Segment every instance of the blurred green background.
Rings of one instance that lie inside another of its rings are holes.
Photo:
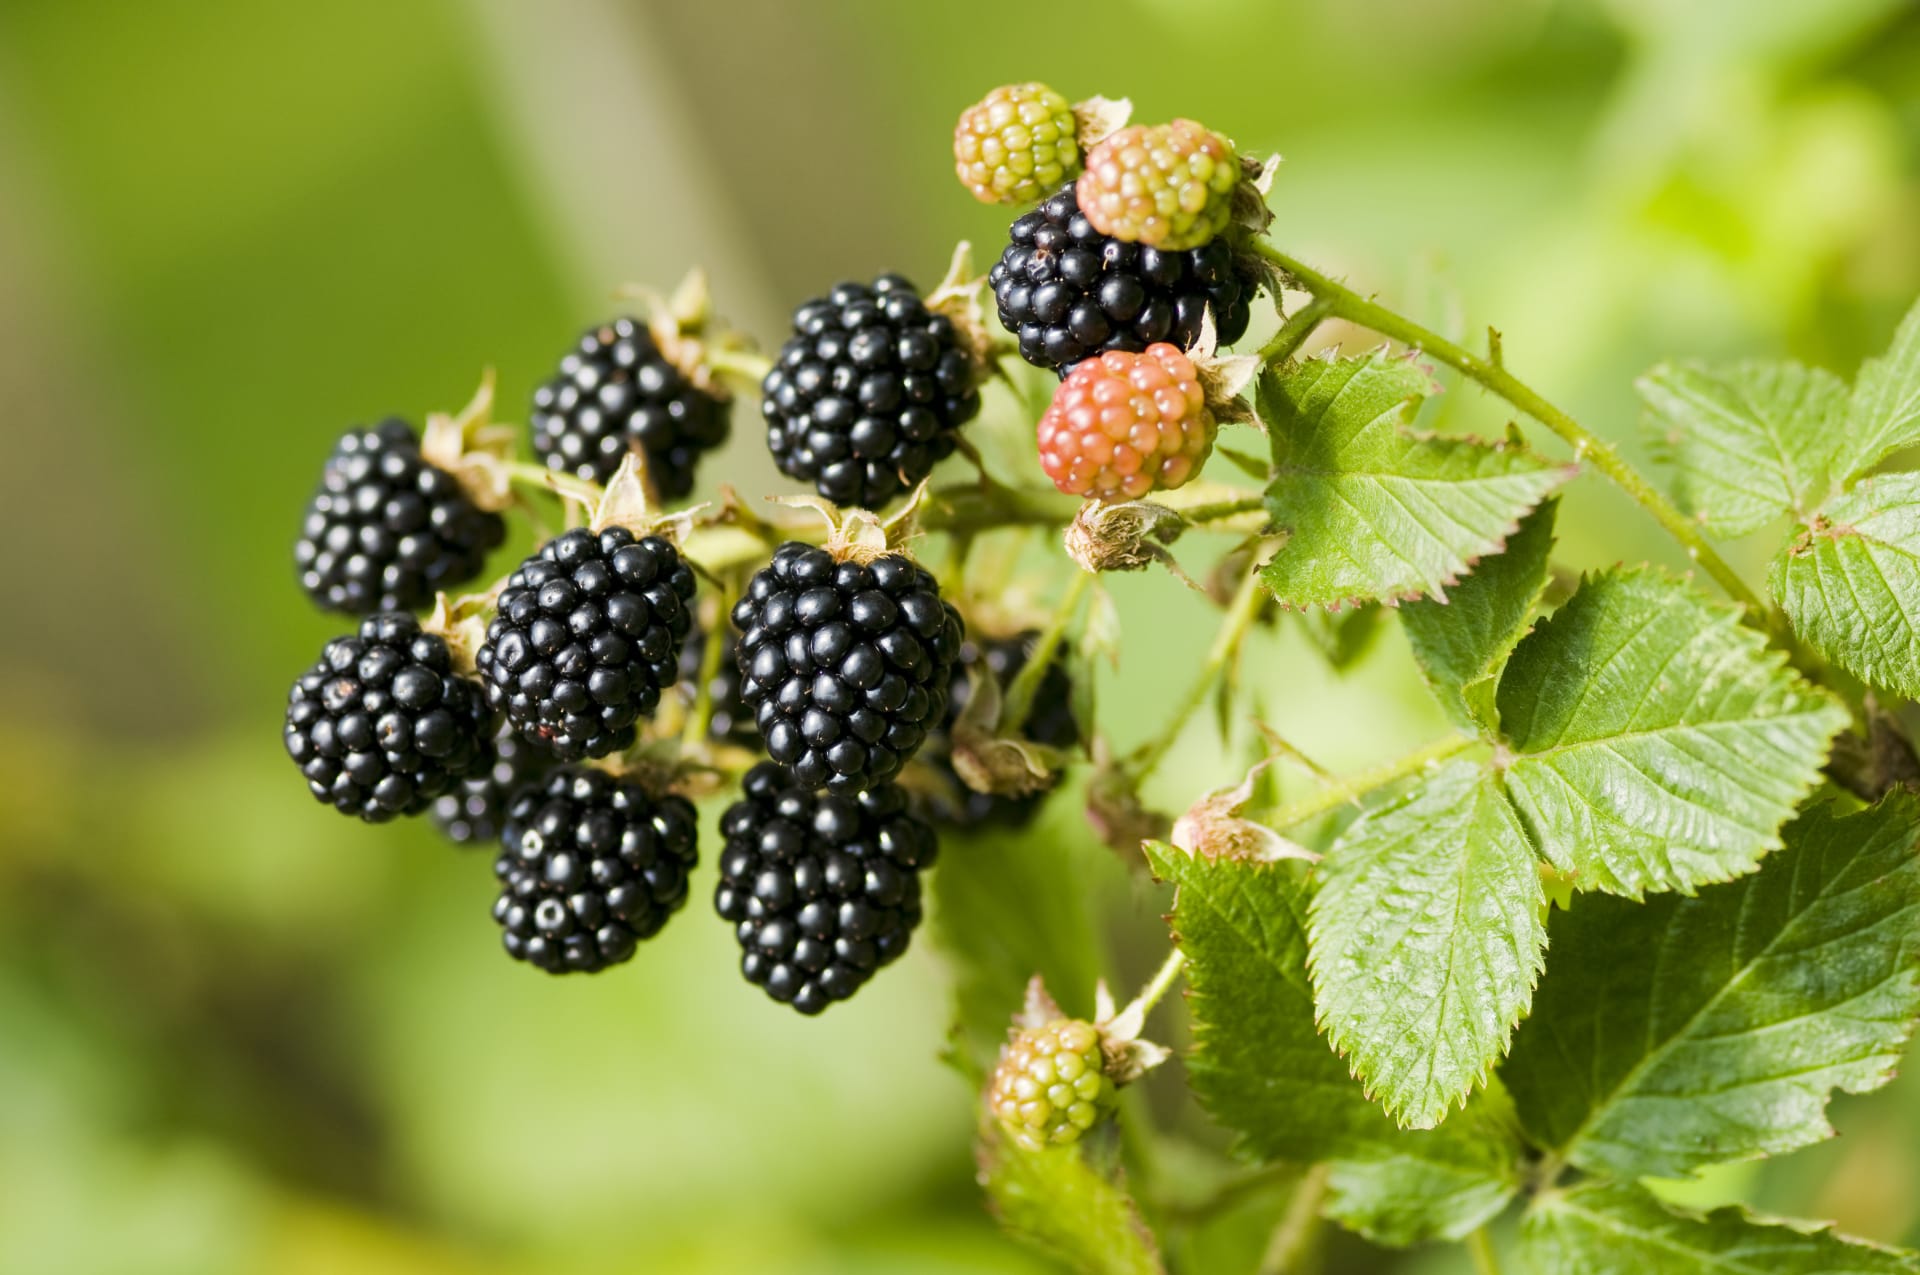
[[[973,1187],[966,1088],[940,1062],[953,979],[933,942],[824,1021],[799,1020],[740,983],[703,874],[686,915],[631,965],[597,980],[547,980],[498,956],[485,856],[449,853],[423,825],[362,830],[308,799],[276,740],[286,683],[340,624],[310,611],[294,584],[289,540],[332,438],[350,422],[457,406],[492,363],[510,420],[579,328],[610,313],[612,288],[707,266],[723,311],[770,342],[791,305],[842,278],[898,268],[930,286],[961,236],[995,252],[1007,217],[971,202],[952,180],[947,140],[954,114],[997,82],[1041,76],[1070,95],[1130,95],[1144,120],[1191,114],[1284,163],[1272,199],[1283,244],[1448,330],[1504,329],[1509,366],[1641,454],[1630,378],[1661,355],[1791,354],[1850,373],[1920,289],[1920,10],[1892,0],[1376,0],[1372,4],[1159,0],[1037,11],[1026,2],[786,4],[771,0],[333,0],[329,4],[6,0],[0,6],[0,569],[0,1233],[0,1272],[923,1272],[1045,1269],[994,1231]],[[1681,1188],[1695,1202],[1742,1198],[1891,1241],[1920,1242],[1920,1084],[1836,1106],[1841,1142]],[[1386,759],[1439,729],[1397,634],[1338,675],[1293,620],[1251,642],[1244,676],[1269,720],[1335,768]],[[1162,896],[1091,845],[1068,796],[1025,843],[948,844],[941,891],[979,887],[1024,856],[1051,856],[1102,905],[1104,946],[1081,960],[1129,980],[1156,961]],[[1158,572],[1116,583],[1128,645],[1102,690],[1104,721],[1123,744],[1149,732],[1212,624],[1193,597]],[[1644,517],[1589,478],[1562,511],[1562,559],[1576,567],[1668,554]],[[1171,809],[1231,778],[1249,754],[1199,722],[1153,788]],[[750,401],[705,481],[778,491]],[[1337,1243],[1334,1268],[1453,1270],[1449,1253],[1393,1257]],[[1498,410],[1455,384],[1439,424],[1499,428]],[[1763,534],[1729,552],[1758,570],[1772,542]],[[1210,1135],[1166,1092],[1158,1114]]]

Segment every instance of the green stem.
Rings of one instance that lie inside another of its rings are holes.
[[[553,492],[590,507],[597,504],[604,493],[600,485],[568,473],[528,462],[512,461],[505,463],[505,469],[511,481]]]
[[[1506,370],[1498,355],[1485,359],[1399,314],[1373,302],[1336,281],[1309,268],[1264,241],[1256,241],[1255,249],[1329,304],[1330,316],[1346,319],[1440,359],[1538,421],[1574,448],[1576,458],[1592,465],[1644,508],[1730,597],[1760,618],[1768,614],[1764,603],[1706,540],[1698,527],[1622,458],[1612,444],[1598,437]]]
[[[1284,830],[1344,805],[1353,804],[1361,797],[1379,788],[1422,771],[1429,766],[1465,750],[1480,741],[1471,736],[1453,735],[1431,743],[1400,758],[1330,785],[1318,793],[1283,807],[1260,821],[1277,830]]]
[[[705,636],[696,686],[694,702],[680,737],[686,744],[705,740],[710,726],[713,705],[712,688],[726,644],[719,635],[727,631],[735,593],[729,585],[721,585],[718,599],[717,622]]]
[[[1332,302],[1317,294],[1284,321],[1274,335],[1257,353],[1264,364],[1271,366],[1292,357],[1318,326],[1334,310]]]
[[[1143,1016],[1151,1011],[1178,979],[1188,961],[1185,953],[1177,947],[1172,949],[1162,965],[1136,999]]]
[[[1231,518],[1245,513],[1261,511],[1265,508],[1265,497],[1257,495],[1202,505],[1179,511],[1188,523],[1202,524]]]
[[[1203,704],[1216,679],[1224,673],[1256,616],[1262,598],[1257,569],[1248,572],[1231,603],[1200,671],[1188,689],[1182,702],[1157,735],[1135,754],[1128,769],[1135,788],[1148,777],[1176,741],[1194,712]]]
[[[1320,1209],[1327,1191],[1330,1166],[1323,1163],[1310,1168],[1296,1187],[1280,1220],[1273,1232],[1259,1266],[1260,1275],[1297,1275],[1313,1243],[1320,1225]]]
[[[996,729],[1000,735],[1015,735],[1025,723],[1044,678],[1051,668],[1057,651],[1084,595],[1094,578],[1090,573],[1076,570],[1046,629],[1040,635],[1022,668],[1008,688]]]
[[[1500,1275],[1498,1256],[1487,1228],[1483,1226],[1476,1229],[1466,1237],[1465,1246],[1472,1259],[1476,1275]]]

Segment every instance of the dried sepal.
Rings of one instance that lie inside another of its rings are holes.
[[[433,413],[427,417],[420,448],[422,459],[452,475],[470,501],[484,511],[497,513],[509,507],[513,501],[508,465],[514,454],[518,432],[514,426],[492,422],[495,393],[494,370],[487,368],[472,399],[457,414]]]
[[[726,375],[757,383],[772,366],[748,336],[719,321],[713,314],[709,281],[703,268],[693,267],[669,295],[644,285],[627,285],[618,290],[617,296],[640,301],[650,336],[663,357],[704,394],[723,400],[732,397]]]
[[[1058,751],[1011,733],[1001,733],[1002,698],[1000,685],[983,660],[968,669],[969,693],[967,703],[949,731],[951,767],[966,786],[976,792],[1007,797],[1028,796],[1051,788],[1062,760]]]
[[[1064,548],[1076,564],[1090,573],[1142,570],[1155,561],[1160,563],[1191,588],[1198,588],[1164,546],[1176,541],[1188,525],[1183,516],[1162,504],[1143,500],[1115,502],[1088,501],[1067,526],[1063,535]]]
[[[1087,788],[1085,812],[1089,824],[1104,843],[1114,850],[1131,856],[1129,863],[1144,863],[1137,853],[1144,841],[1165,839],[1171,828],[1171,818],[1162,812],[1148,808],[1141,802],[1131,777],[1119,766],[1103,736],[1095,735],[1091,750],[1093,769]]]
[[[1099,1037],[1103,1071],[1116,1086],[1128,1084],[1171,1057],[1171,1050],[1141,1037],[1148,1006],[1139,998],[1117,1012],[1111,992],[1104,980],[1096,982],[1093,1026]],[[1068,1016],[1046,988],[1043,978],[1037,974],[1028,981],[1021,1010],[1014,1016],[1009,1029],[1010,1040],[1027,1031],[1039,1030]]]
[[[1320,857],[1260,822],[1242,817],[1242,812],[1252,803],[1259,778],[1281,755],[1277,751],[1255,764],[1237,786],[1212,791],[1199,799],[1174,822],[1170,841],[1178,849],[1207,860],[1225,859],[1264,862],[1296,859],[1314,862]]]
[[[828,531],[823,546],[836,560],[867,564],[883,556],[902,552],[919,533],[918,514],[926,499],[929,483],[924,481],[915,488],[901,508],[884,520],[870,511],[859,508],[843,508],[823,498],[811,495],[797,495],[769,498],[773,503],[812,511],[824,520]]]
[[[1013,1030],[1032,1029],[1043,1027],[1049,1023],[1065,1016],[1064,1012],[1048,991],[1042,976],[1036,973],[1030,979],[1025,989],[1022,1006],[1013,1021]]]
[[[1076,123],[1076,141],[1083,155],[1111,135],[1127,125],[1132,115],[1132,104],[1129,98],[1112,99],[1097,95],[1072,105]]]
[[[433,610],[421,623],[421,631],[439,636],[448,647],[454,671],[464,677],[477,674],[475,655],[486,638],[487,620],[503,583],[487,593],[467,595],[452,600],[445,592],[437,593]]]
[[[953,325],[958,345],[968,356],[975,386],[997,367],[997,355],[1014,347],[996,334],[1001,331],[997,323],[989,323],[984,301],[987,281],[985,273],[976,273],[969,240],[956,243],[946,275],[924,299],[927,310],[947,317]]]
[[[1243,396],[1263,369],[1263,361],[1256,355],[1222,355],[1218,353],[1218,338],[1213,313],[1210,306],[1203,317],[1200,335],[1189,354],[1205,396],[1205,407],[1217,423],[1256,423],[1256,416],[1250,404]]]

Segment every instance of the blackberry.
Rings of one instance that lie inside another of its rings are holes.
[[[493,910],[509,955],[552,973],[595,972],[631,958],[638,943],[655,935],[687,899],[689,875],[697,861],[695,808],[677,794],[654,798],[640,785],[591,768],[564,767],[553,772],[542,784],[521,790],[510,802],[495,871],[502,888]]]
[[[1061,491],[1100,500],[1138,499],[1154,491],[1175,489],[1197,477],[1211,451],[1218,428],[1193,361],[1171,344],[1157,343],[1141,353],[1110,351],[1075,365],[1057,389],[1037,428],[1037,449],[1043,470]]]
[[[758,751],[761,742],[752,711],[741,696],[742,680],[735,652],[735,640],[730,628],[718,634],[722,648],[709,689],[710,709],[707,737],[717,742],[731,743]],[[705,630],[697,627],[690,632],[681,654],[679,692],[683,701],[690,706],[694,703],[709,635]]]
[[[783,474],[812,483],[820,494],[837,503],[876,508],[917,484],[955,449],[957,428],[977,414],[979,402],[972,359],[947,316],[930,313],[910,282],[896,275],[882,275],[871,287],[846,282],[794,311],[793,332],[761,385],[770,451]]]
[[[418,610],[431,604],[436,591],[456,587],[479,574],[487,553],[501,544],[506,532],[501,516],[478,509],[452,475],[422,459],[416,434],[404,421],[390,418],[371,428],[350,430],[337,441],[306,513],[294,555],[304,590],[323,608],[358,615],[379,611]]]
[[[800,786],[780,766],[762,762],[744,777],[742,798],[724,813],[721,826],[725,840],[714,904],[720,916],[734,924],[743,975],[773,998],[806,1014],[818,1014],[831,1003],[849,997],[880,968],[903,954],[922,915],[919,873],[934,860],[938,847],[932,830],[909,813],[903,792],[891,785],[880,785],[853,795],[820,794]]]
[[[929,814],[938,822],[961,828],[988,826],[1021,827],[1031,820],[1045,800],[1045,791],[1023,796],[1005,796],[977,792],[966,786],[953,769],[948,753],[952,729],[971,697],[971,671],[977,668],[995,679],[1003,694],[1027,663],[1039,631],[1031,630],[1011,637],[966,641],[953,671],[948,714],[933,763],[946,780],[955,799],[937,796],[928,801]],[[1020,734],[1031,742],[1066,751],[1079,745],[1079,729],[1072,710],[1072,684],[1064,654],[1057,650],[1040,682]]]
[[[543,780],[556,764],[551,755],[517,736],[510,728],[501,728],[492,742],[492,763],[435,800],[428,813],[435,826],[454,843],[464,845],[495,843],[500,837],[507,807],[518,790]]]
[[[731,617],[741,633],[737,648],[743,699],[752,709],[769,757],[790,769],[801,786],[854,792],[892,778],[944,717],[952,668],[964,634],[958,613],[941,599],[935,580],[906,557],[888,553],[867,564],[837,560],[823,549],[789,541],[753,579]]]
[[[603,756],[633,743],[637,718],[653,713],[662,692],[676,682],[679,654],[689,628],[696,579],[673,545],[656,535],[637,540],[627,529],[615,526],[597,533],[574,529],[549,542],[510,576],[475,660],[490,703],[504,710],[511,727],[564,761]]]
[[[959,180],[982,202],[1022,204],[1037,200],[1063,179],[1079,173],[1082,159],[1076,135],[1078,125],[1073,109],[1063,96],[1038,81],[1001,86],[962,113],[955,128],[953,150]]]
[[[1035,209],[1012,222],[1009,245],[988,275],[1002,325],[1017,338],[1021,356],[1032,365],[1064,372],[1078,362],[1108,350],[1141,351],[1161,341],[1189,350],[1199,338],[1205,311],[1211,305],[1218,342],[1228,346],[1245,334],[1258,278],[1238,264],[1224,237],[1187,252],[1165,251],[1101,235],[1080,211],[1073,183],[1067,183]]]
[[[1181,119],[1168,124],[1125,127],[1102,140],[1086,157],[1086,170],[1077,181],[1076,197],[1094,227],[1103,234],[1168,250],[1198,249],[1226,229],[1231,220],[1233,195],[1240,178],[1240,162],[1230,142],[1194,121]]]
[[[605,485],[628,452],[636,447],[644,452],[648,476],[662,500],[683,499],[691,490],[699,457],[725,443],[730,431],[730,402],[697,386],[682,370],[664,356],[645,323],[629,316],[585,330],[573,349],[563,357],[554,376],[534,392],[530,421],[533,449],[547,466]]]
[[[330,640],[318,660],[291,688],[283,739],[316,799],[373,823],[422,812],[439,796],[486,764],[486,742],[495,721],[478,684],[453,672],[450,649],[440,636],[423,631],[412,614],[393,610],[364,619],[356,634]]]
[[[1008,1135],[1026,1149],[1037,1151],[1048,1145],[1073,1143],[1117,1105],[1115,1083],[1105,1073],[1100,1034],[1095,1025],[1081,1020],[1057,1019],[1019,1032],[1003,1048],[989,1083],[985,1102]]]

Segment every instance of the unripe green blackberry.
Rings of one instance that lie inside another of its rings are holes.
[[[1062,181],[1078,174],[1082,160],[1076,138],[1077,122],[1071,105],[1063,96],[1040,82],[1000,86],[961,114],[954,132],[954,152],[957,174],[975,198],[987,203],[1019,204],[1036,202]]]
[[[1019,1031],[1001,1050],[1000,1058],[988,1084],[986,1105],[1011,1139],[1030,1150],[1074,1142],[1115,1106],[1117,1090],[1105,1072],[1099,1030],[1083,1020],[1056,1019],[1044,1025]]]
[[[1200,248],[1226,229],[1231,219],[1231,197],[1240,177],[1240,163],[1231,143],[1192,120],[1180,119],[1164,125],[1134,126],[1118,130],[1092,148],[1077,186],[1079,207],[1098,231],[1115,238],[1170,251]]]

